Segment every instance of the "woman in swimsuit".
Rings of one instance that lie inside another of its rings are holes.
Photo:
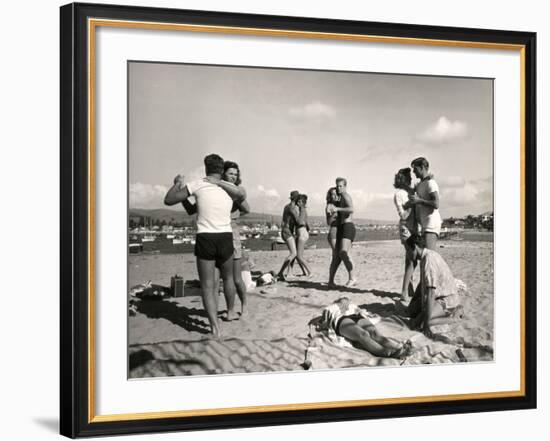
[[[307,195],[301,194],[298,198],[296,205],[299,207],[299,214],[296,226],[296,248],[297,252],[296,259],[303,272],[303,275],[307,277],[311,276],[311,272],[305,260],[304,255],[305,245],[309,238],[309,230],[307,210]]]
[[[240,239],[240,230],[238,220],[240,216],[250,212],[250,207],[244,198],[242,201],[234,201],[231,213],[231,223],[233,235],[234,250],[233,259],[233,276],[239,298],[241,302],[241,317],[245,314],[247,301],[246,299],[247,289],[242,277],[242,247]],[[224,172],[222,179],[238,186],[242,184],[239,166],[235,162],[225,161],[224,166]]]
[[[324,309],[320,320],[321,327],[332,328],[337,334],[355,343],[362,348],[374,355],[380,357],[403,358],[409,355],[412,349],[412,343],[408,340],[401,342],[395,339],[384,336],[377,329],[375,323],[375,316],[354,304],[346,297],[342,297]]]
[[[410,168],[402,168],[396,174],[394,180],[394,188],[396,189],[394,195],[394,203],[396,207],[399,218],[399,233],[401,242],[405,248],[405,242],[412,234],[417,232],[417,224],[415,218],[415,211],[413,206],[409,203],[409,196],[415,193],[411,185],[412,180]],[[416,264],[410,260],[407,253],[405,251],[405,270],[403,279],[401,295],[403,301],[407,301],[411,295],[415,292],[412,284],[412,278]]]
[[[283,211],[281,227],[281,236],[289,250],[289,254],[285,259],[276,277],[281,280],[286,280],[285,271],[286,269],[288,275],[291,262],[297,257],[296,242],[294,235],[296,227],[297,220],[299,216],[299,210],[296,204],[296,202],[299,196],[299,191],[292,191],[290,194],[290,203],[285,206]]]
[[[338,205],[340,199],[338,195],[335,187],[331,187],[328,191],[326,197],[326,210],[325,208],[327,225],[329,226],[329,231],[327,239],[331,248],[333,252],[336,248],[337,237],[338,217],[338,213],[332,209]]]

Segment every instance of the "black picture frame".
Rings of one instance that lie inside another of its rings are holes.
[[[524,32],[337,20],[153,8],[73,3],[60,8],[60,235],[60,385],[60,433],[68,437],[98,436],[137,433],[244,427],[428,415],[536,408],[536,365],[536,122],[536,33]],[[90,131],[88,116],[88,40],[87,27],[89,18],[221,26],[356,35],[369,35],[454,42],[475,42],[521,46],[524,58],[524,152],[525,156],[524,185],[524,275],[523,279],[525,296],[523,394],[514,396],[497,396],[489,398],[406,403],[314,409],[305,409],[229,414],[106,421],[94,418],[89,395],[90,379],[88,334],[90,329],[88,279],[94,275],[89,273],[89,189],[88,136]]]

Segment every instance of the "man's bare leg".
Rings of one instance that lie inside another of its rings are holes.
[[[222,279],[223,279],[224,293],[225,298],[227,307],[227,321],[238,319],[238,315],[234,309],[234,307],[236,292],[235,282],[233,276],[233,258],[231,255],[228,259],[219,266]]]
[[[329,271],[329,277],[328,286],[331,287],[335,287],[334,279],[341,261],[341,259],[338,250],[338,243],[336,247],[333,251]]]
[[[372,323],[362,324],[363,319],[358,322],[356,324],[366,330],[370,334],[371,338],[385,348],[394,351],[400,349],[403,345],[395,339],[382,335],[376,328]]]
[[[359,344],[364,349],[376,356],[383,357],[391,357],[396,351],[400,349],[400,346],[396,347],[386,347],[378,342],[372,337],[370,332],[357,325],[353,320],[344,318],[339,327],[339,333],[344,337]]]
[[[290,237],[286,240],[286,244],[289,250],[290,254],[286,257],[280,270],[278,274],[278,279],[285,279],[284,273],[285,269],[289,266],[290,262],[297,256],[296,247],[296,243],[294,237]]]
[[[215,261],[205,260],[197,258],[197,265],[201,288],[201,293],[204,307],[207,313],[211,328],[212,334],[218,338],[221,334],[218,322],[217,314],[218,308],[218,291],[215,285]]]
[[[341,260],[344,264],[348,272],[349,278],[348,282],[347,282],[346,286],[353,286],[356,284],[356,280],[353,275],[354,265],[352,260],[349,254],[351,248],[352,242],[350,239],[343,238],[341,242],[341,248],[339,254]]]

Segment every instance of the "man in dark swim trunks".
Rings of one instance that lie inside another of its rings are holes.
[[[297,190],[290,193],[290,203],[285,206],[283,211],[281,229],[281,236],[285,242],[289,250],[290,254],[286,257],[278,274],[279,279],[285,280],[284,272],[292,260],[297,256],[296,243],[294,235],[299,215],[299,210],[296,204],[296,202],[300,194]]]
[[[235,288],[233,277],[233,258],[234,249],[230,215],[234,201],[241,200],[246,197],[245,189],[226,182],[223,188],[219,183],[224,170],[224,161],[218,154],[212,154],[204,157],[205,171],[206,177],[183,185],[183,177],[179,175],[174,179],[174,184],[168,191],[163,202],[170,207],[186,200],[192,195],[196,197],[197,211],[197,228],[195,252],[203,302],[211,327],[212,334],[218,338],[221,334],[217,318],[218,308],[218,288],[215,284],[215,267],[219,268],[224,284],[224,293],[227,303],[227,320],[233,320],[238,316],[234,310]]]
[[[345,287],[351,287],[355,286],[357,282],[353,275],[354,265],[349,253],[353,242],[355,238],[355,227],[353,221],[353,202],[351,197],[347,192],[347,182],[345,178],[340,177],[336,179],[336,186],[337,192],[340,197],[340,204],[332,210],[338,214],[338,221],[336,248],[337,252],[333,253],[333,257],[331,261],[328,287],[335,287],[334,278],[341,262],[343,262],[348,272],[349,279]]]

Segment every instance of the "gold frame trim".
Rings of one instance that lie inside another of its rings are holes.
[[[92,423],[185,417],[189,417],[301,410],[323,409],[398,404],[408,404],[432,402],[520,397],[525,396],[525,315],[526,311],[525,284],[525,198],[526,184],[525,180],[526,152],[525,138],[526,80],[526,45],[467,41],[409,38],[384,36],[311,32],[224,26],[216,26],[99,19],[89,18],[88,23],[88,154],[89,169],[88,191],[88,265],[88,295],[88,422]],[[104,415],[95,415],[95,283],[95,154],[95,36],[97,27],[112,27],[138,29],[217,33],[258,36],[321,39],[378,43],[473,48],[519,51],[520,55],[520,222],[520,351],[520,390],[514,391],[392,398],[325,402],[321,402],[205,409]]]

